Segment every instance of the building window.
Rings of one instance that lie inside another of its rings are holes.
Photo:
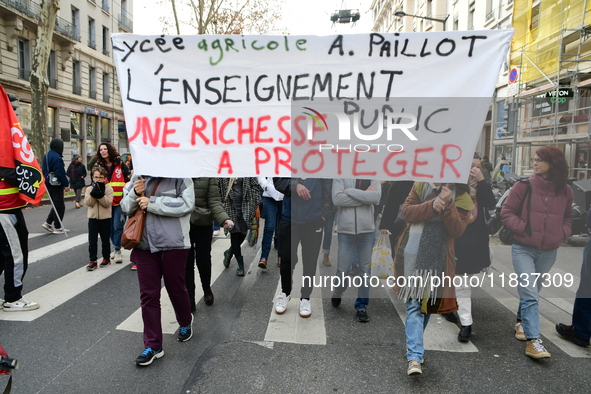
[[[18,45],[18,78],[28,81],[30,77],[31,65],[30,48],[30,44],[29,40],[23,38],[19,38]]]
[[[458,31],[459,29],[459,21],[458,17],[455,17],[453,23],[453,29],[454,31]]]
[[[82,91],[81,82],[81,65],[79,61],[73,61],[72,79],[73,93],[74,94],[81,95]]]
[[[426,7],[426,11],[427,17],[432,17],[432,0],[427,0]]]
[[[94,19],[89,17],[88,20],[88,46],[94,49],[96,49],[96,34],[95,21]]]
[[[96,79],[96,69],[91,67],[89,69],[89,98],[94,99],[96,99],[97,94]]]
[[[72,7],[72,23],[76,36],[80,41],[80,13],[78,9],[74,7]]]
[[[106,11],[104,12],[109,13],[109,1],[107,0],[102,0],[102,7],[103,11]]]
[[[474,28],[474,16],[475,8],[472,6],[469,11],[468,18],[468,28],[469,30],[473,30]]]
[[[101,118],[101,139],[104,141],[110,141],[110,137],[109,120],[108,118]]]
[[[109,29],[103,25],[102,30],[102,53],[105,55],[109,56],[110,52],[109,51]]]
[[[103,91],[103,102],[108,103],[110,102],[110,81],[109,74],[107,73],[103,73],[103,85],[102,83]]]
[[[485,21],[487,22],[493,19],[494,18],[493,1],[494,0],[486,0],[486,16]]]
[[[49,82],[49,86],[52,88],[57,89],[57,71],[56,56],[56,52],[52,50],[50,53],[48,64],[47,75]]]

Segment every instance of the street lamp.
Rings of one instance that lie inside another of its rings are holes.
[[[449,13],[448,15],[446,15],[445,19],[441,19],[429,17],[408,14],[401,10],[394,12],[394,16],[402,18],[403,17],[408,16],[410,17],[424,19],[433,21],[440,22],[443,24],[443,31],[445,31],[446,22],[449,17]]]

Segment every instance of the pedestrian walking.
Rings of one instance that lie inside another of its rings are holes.
[[[547,146],[538,149],[533,159],[534,175],[524,182],[514,184],[501,212],[502,223],[513,232],[512,257],[514,270],[519,279],[517,288],[520,298],[515,327],[515,338],[526,342],[525,355],[534,358],[547,358],[551,356],[542,343],[540,336],[538,302],[543,280],[538,280],[551,269],[556,259],[558,246],[571,235],[573,191],[567,183],[568,177],[568,165],[562,151],[557,148]]]
[[[241,245],[251,227],[251,223],[256,213],[256,210],[261,200],[261,196],[257,177],[250,177],[248,178],[223,178],[219,179],[218,183],[220,190],[220,196],[223,196],[223,206],[230,219],[234,225],[232,228],[225,228],[224,231],[226,235],[230,233],[231,241],[231,245],[229,249],[224,252],[224,257],[223,264],[227,269],[231,262],[232,256],[236,257],[237,264],[236,275],[241,276],[245,274],[243,257],[241,253]]]
[[[80,208],[83,206],[81,196],[82,189],[86,186],[85,183],[85,177],[87,176],[87,172],[86,168],[82,162],[82,157],[79,155],[74,155],[73,159],[68,168],[67,172],[70,182],[70,188],[74,190],[75,194],[75,208]]]
[[[473,209],[474,205],[468,193],[468,185],[464,184],[445,185],[416,182],[402,207],[402,216],[409,225],[398,244],[396,259],[403,261],[405,282],[401,283],[399,297],[406,302],[406,323],[405,327],[408,369],[406,374],[411,375],[421,374],[424,354],[423,334],[432,313],[449,313],[457,310],[454,287],[449,281],[442,281],[441,286],[430,286],[429,277],[453,277],[455,271],[454,248],[454,240],[464,232],[468,219],[468,212]]]
[[[48,194],[51,200],[52,208],[45,222],[41,226],[46,230],[54,234],[63,234],[70,231],[63,226],[63,221],[65,210],[64,193],[70,192],[69,182],[66,176],[65,168],[62,156],[63,156],[64,142],[59,138],[53,138],[50,143],[50,149],[47,153],[44,158],[42,169]]]
[[[102,142],[97,153],[88,165],[92,163],[106,169],[107,173],[107,181],[114,191],[114,197],[112,203],[112,211],[110,235],[114,250],[110,257],[116,263],[122,263],[121,244],[121,238],[123,231],[123,224],[124,220],[121,216],[121,209],[120,204],[123,194],[123,189],[130,175],[129,169],[122,161],[120,155],[111,144],[107,142]]]
[[[370,273],[371,256],[374,243],[375,234],[374,205],[379,204],[381,196],[381,183],[375,180],[363,179],[333,179],[332,184],[332,202],[337,207],[338,257],[336,276],[341,279],[342,284],[335,289],[331,301],[333,307],[339,307],[341,303],[341,297],[347,288],[345,277],[349,273],[355,256],[358,263],[358,274],[363,278],[362,285],[358,289],[358,296],[355,302],[356,318],[358,322],[369,322],[367,311],[370,290],[368,284]]]
[[[286,310],[291,297],[291,292],[293,284],[293,271],[298,261],[297,252],[298,247],[301,243],[302,251],[303,277],[311,278],[315,276],[317,263],[321,244],[324,221],[332,213],[331,186],[332,181],[327,179],[305,178],[273,178],[276,189],[284,195],[282,211],[282,220],[280,224],[280,236],[282,240],[280,255],[282,259],[280,267],[281,285],[281,292],[276,299],[275,310],[276,314],[283,314]],[[310,282],[302,283],[299,311],[300,316],[304,318],[310,317],[312,313],[310,299],[312,288]]]
[[[143,334],[144,350],[135,360],[137,366],[146,366],[164,355],[161,319],[161,306],[160,301],[162,280],[170,298],[179,327],[176,339],[181,342],[188,341],[192,336],[192,325],[193,317],[190,310],[190,301],[185,282],[185,275],[187,255],[190,247],[190,215],[195,205],[193,182],[190,178],[181,179],[175,178],[157,178],[146,176],[140,177],[135,174],[125,188],[121,206],[124,213],[130,217],[138,208],[146,211],[145,224],[140,243],[131,251],[131,260],[136,263],[140,293],[142,316],[144,327]]]
[[[559,322],[556,326],[556,331],[564,338],[580,346],[585,347],[590,346],[591,332],[591,237],[586,243],[583,254],[583,261],[581,269],[580,280],[575,298],[572,316],[572,322],[570,326]],[[591,209],[587,216],[587,228],[591,228]]]
[[[28,267],[28,232],[22,209],[28,203],[19,196],[19,182],[16,177],[16,172],[12,169],[0,167],[0,275],[4,274],[4,300],[0,299],[0,304],[5,312],[15,312],[39,309],[39,304],[24,298],[22,294],[24,277]]]
[[[185,281],[190,300],[192,312],[196,310],[195,293],[195,263],[197,266],[204,295],[204,303],[209,306],[214,303],[214,297],[211,287],[211,248],[213,235],[212,226],[214,219],[223,225],[225,229],[231,229],[234,225],[223,208],[219,193],[218,180],[214,178],[193,178],[195,205],[190,218],[190,247],[186,263]]]
[[[283,194],[276,190],[272,177],[258,177],[259,184],[263,191],[263,202],[262,217],[265,221],[261,251],[261,257],[258,266],[261,268],[266,269],[273,239],[275,249],[279,251],[280,245],[280,238],[277,230],[281,219]]]
[[[470,196],[475,205],[475,209],[470,212],[468,220],[470,222],[461,236],[455,239],[455,248],[456,264],[455,275],[461,278],[454,280],[458,307],[458,314],[461,328],[457,338],[462,342],[468,342],[472,331],[471,292],[470,277],[480,272],[490,266],[489,232],[485,219],[485,212],[489,209],[494,208],[496,201],[490,185],[486,180],[481,170],[481,161],[479,153],[475,153],[472,163],[469,180]],[[457,324],[457,317],[453,312],[445,315],[446,319]]]
[[[87,271],[93,271],[99,266],[103,268],[110,265],[110,233],[111,206],[114,192],[111,186],[106,183],[107,177],[107,171],[102,167],[96,166],[91,170],[92,178],[92,184],[86,189],[84,202],[87,207],[88,227],[89,257],[90,261],[87,266]],[[102,252],[102,261],[98,266],[97,261],[98,237],[100,233]]]

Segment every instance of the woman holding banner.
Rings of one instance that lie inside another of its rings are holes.
[[[221,178],[218,182],[224,208],[234,225],[233,229],[225,228],[224,230],[226,235],[230,232],[231,242],[231,247],[224,252],[224,258],[223,263],[226,268],[229,267],[232,257],[235,256],[238,264],[236,271],[236,275],[241,276],[245,275],[243,257],[241,253],[241,244],[245,239],[261,199],[261,195],[257,177],[249,177],[247,178]]]

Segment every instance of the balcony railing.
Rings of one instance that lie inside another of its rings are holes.
[[[103,102],[108,103],[110,103],[110,96],[107,94],[103,94]]]
[[[18,78],[24,80],[29,81],[30,77],[31,70],[18,67]]]
[[[102,0],[102,10],[106,12],[106,13],[110,13],[109,6],[108,0]]]
[[[107,56],[111,55],[110,54],[109,50],[107,48],[103,48],[102,51],[103,54]]]
[[[72,89],[73,94],[80,95],[82,94],[82,87],[78,85],[73,85],[73,91]]]
[[[57,89],[57,78],[49,78],[49,87],[56,89]]]
[[[92,49],[96,49],[96,41],[93,39],[89,39],[88,42],[88,46],[92,48]]]
[[[493,10],[489,11],[486,15],[486,20],[487,22],[493,19],[494,17],[494,12],[496,11]]]
[[[133,32],[133,24],[127,12],[122,11],[122,12],[119,16],[118,20],[119,26],[120,27],[130,32]]]
[[[94,99],[96,99],[97,93],[97,91],[95,90],[89,90],[89,98]]]
[[[40,6],[32,0],[0,0],[0,4],[6,5],[36,21],[38,20],[40,13]],[[57,15],[55,26],[56,31],[69,37],[80,42],[79,33],[73,25]]]

